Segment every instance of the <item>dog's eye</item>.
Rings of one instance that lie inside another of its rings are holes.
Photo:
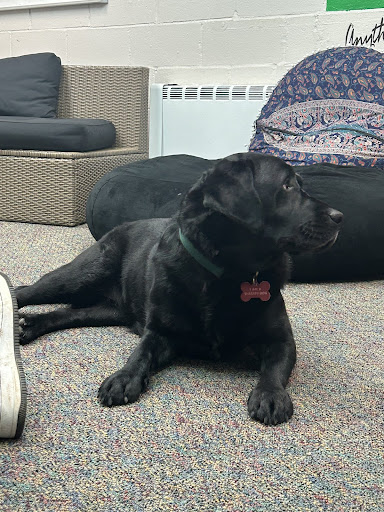
[[[295,187],[289,182],[285,182],[283,186],[284,190],[289,191],[293,189]]]

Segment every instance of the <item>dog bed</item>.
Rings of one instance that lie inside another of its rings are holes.
[[[381,226],[384,216],[384,171],[374,167],[340,166],[326,163],[299,167],[295,170],[302,176],[305,191],[344,213],[344,223],[338,240],[332,248],[322,253],[293,256],[293,280],[307,282],[373,279],[384,277],[384,231]],[[87,222],[92,235],[97,240],[114,227],[126,221],[171,216],[176,212],[184,194],[203,172],[211,166],[213,161],[187,155],[172,155],[133,163],[117,168],[100,179],[91,192],[87,204]]]

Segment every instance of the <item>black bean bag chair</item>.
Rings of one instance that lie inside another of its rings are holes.
[[[292,280],[305,282],[379,279],[384,277],[384,231],[382,223],[384,222],[384,171],[376,167],[369,168],[350,166],[341,166],[330,164],[316,164],[308,166],[294,168],[303,178],[303,188],[311,195],[327,203],[344,214],[344,222],[337,241],[331,249],[315,254],[304,254],[293,258],[294,265],[293,269]]]
[[[96,184],[90,193],[87,203],[86,219],[90,230],[96,241],[114,227],[124,222],[150,218],[164,218],[172,216],[178,209],[182,196],[199,178],[203,172],[211,167],[214,161],[187,155],[171,155],[130,163],[117,168],[103,176]]]
[[[344,223],[338,239],[332,248],[322,253],[294,256],[292,280],[306,282],[379,279],[384,277],[384,170],[373,167],[341,166],[326,163],[297,167],[296,171],[302,176],[305,191],[344,213]],[[176,211],[184,194],[203,172],[211,167],[214,161],[187,155],[172,155],[133,163],[117,168],[100,179],[91,192],[87,205],[87,221],[90,231],[97,240],[114,227],[126,221],[133,221],[141,219],[172,216]]]

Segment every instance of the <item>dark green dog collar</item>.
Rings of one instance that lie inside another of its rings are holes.
[[[194,247],[192,243],[185,237],[179,227],[179,237],[182,244],[189,254],[201,265],[207,270],[213,274],[218,278],[220,278],[224,272],[224,268],[220,267],[216,265],[210,261]]]

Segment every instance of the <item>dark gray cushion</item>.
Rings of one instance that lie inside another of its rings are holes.
[[[5,116],[0,118],[0,149],[16,149],[50,151],[61,151],[80,152],[96,150],[106,148],[112,146],[115,140],[115,127],[111,122],[97,119],[58,119],[23,117]]]
[[[56,117],[57,106],[61,72],[61,59],[52,53],[41,53],[10,58],[0,59],[0,116],[21,116],[51,118]]]

